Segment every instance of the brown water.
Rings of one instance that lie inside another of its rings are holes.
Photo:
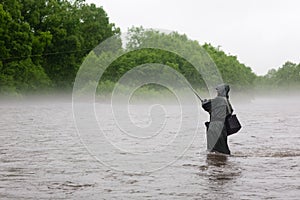
[[[205,149],[204,126],[201,126],[194,142],[181,158],[173,157],[176,162],[152,173],[136,173],[125,171],[116,171],[109,166],[105,166],[91,156],[79,139],[74,125],[71,102],[56,101],[28,103],[0,103],[0,199],[299,199],[300,193],[300,112],[299,99],[294,98],[289,100],[258,99],[249,104],[241,104],[233,103],[244,128],[237,134],[229,137],[229,143],[233,156],[207,155]],[[125,163],[134,163],[131,157],[124,154],[122,158],[122,164],[112,157],[116,169]],[[156,158],[155,162],[159,164],[165,162],[164,158]],[[106,110],[107,105],[98,104],[98,109]],[[142,106],[137,106],[132,108],[139,112]],[[202,113],[203,122],[208,116]],[[183,133],[191,134],[188,129]],[[167,131],[172,132],[171,128],[167,127]],[[112,131],[111,127],[103,127]],[[176,118],[174,115],[168,118]],[[136,147],[131,144],[132,149]],[[100,116],[106,114],[102,112]],[[102,150],[100,145],[98,150]]]

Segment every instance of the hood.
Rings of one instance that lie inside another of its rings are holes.
[[[229,95],[230,88],[228,84],[221,84],[220,86],[219,84],[216,88],[217,92],[218,92],[218,96],[227,97],[228,99]]]

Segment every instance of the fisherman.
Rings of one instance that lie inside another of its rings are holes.
[[[229,85],[225,84],[221,84],[216,87],[217,95],[214,99],[204,100],[202,102],[202,108],[210,114],[210,122],[206,122],[207,130],[207,150],[211,152],[221,153],[226,154],[230,154],[230,152],[227,141],[227,137],[228,135],[225,122],[225,118],[229,115],[232,114],[233,110],[231,105],[229,101],[229,93],[230,89]]]

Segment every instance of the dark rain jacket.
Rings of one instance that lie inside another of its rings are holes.
[[[230,152],[227,141],[227,131],[225,123],[225,118],[233,112],[231,105],[228,99],[229,88],[225,87],[220,91],[218,91],[218,95],[216,98],[203,102],[202,106],[210,115],[210,120],[209,125],[207,129],[207,150],[209,151],[222,153],[226,154],[230,154]]]

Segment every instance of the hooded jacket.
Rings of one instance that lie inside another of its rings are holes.
[[[207,130],[207,149],[210,151],[216,151],[221,153],[230,154],[230,151],[227,142],[227,132],[225,124],[225,118],[230,114],[233,112],[231,105],[228,99],[229,97],[229,93],[230,89],[229,85],[225,84],[223,84],[216,87],[216,88],[218,95],[213,99],[205,101],[202,105],[202,106],[210,115],[210,121],[209,126]]]

